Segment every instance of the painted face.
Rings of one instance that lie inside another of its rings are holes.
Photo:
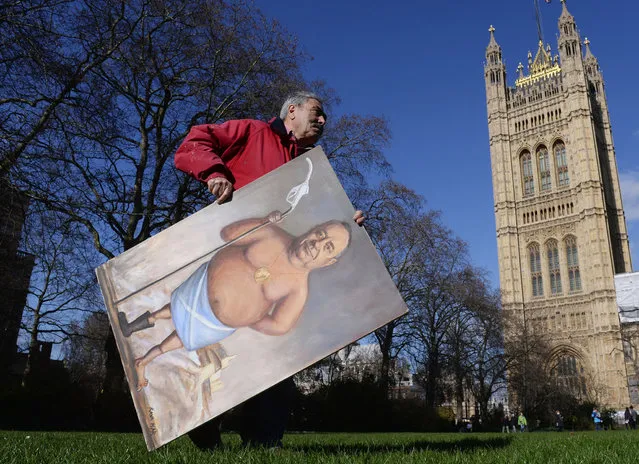
[[[312,229],[307,233],[296,240],[293,246],[293,253],[295,260],[303,267],[309,269],[314,269],[327,266],[333,264],[337,261],[336,257],[340,255],[348,245],[350,236],[349,232],[341,223],[324,223]]]
[[[322,104],[316,99],[309,99],[303,105],[295,106],[291,105],[293,112],[288,114],[291,120],[293,133],[301,146],[307,146],[316,143],[322,135],[326,121],[326,115],[324,112]]]

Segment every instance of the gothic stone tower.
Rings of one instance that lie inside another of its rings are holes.
[[[601,71],[586,38],[584,51],[574,19],[563,0],[559,21],[558,56],[552,57],[550,46],[539,42],[535,58],[529,52],[527,74],[520,62],[514,88],[507,86],[505,65],[491,25],[490,41],[486,50],[485,77],[501,291],[504,311],[516,316],[534,332],[544,334],[554,348],[549,365],[559,384],[580,397],[614,407],[626,406],[629,400],[618,313],[615,298],[614,274],[631,272],[631,261],[608,110]]]

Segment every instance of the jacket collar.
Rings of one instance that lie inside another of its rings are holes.
[[[297,156],[315,147],[315,145],[312,145],[304,147],[299,147],[296,142],[294,137],[292,131],[287,131],[283,120],[278,117],[270,119],[269,123],[271,130],[283,138],[287,138],[289,140],[294,140],[296,144],[297,148],[297,152],[295,156]]]
[[[275,117],[269,121],[270,126],[271,130],[281,136],[281,137],[292,136],[292,131],[290,134],[287,130],[282,119],[278,117]]]

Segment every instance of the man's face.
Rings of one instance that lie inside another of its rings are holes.
[[[304,235],[297,238],[293,245],[293,254],[296,262],[302,267],[309,269],[314,269],[327,266],[333,264],[337,261],[336,257],[340,255],[348,245],[350,236],[348,231],[342,224],[336,223],[324,223],[312,229]]]
[[[316,99],[310,99],[300,106],[290,105],[288,116],[294,136],[302,146],[307,146],[316,143],[322,135],[326,121],[326,115],[324,112],[322,104]]]

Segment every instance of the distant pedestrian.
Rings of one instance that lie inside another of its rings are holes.
[[[593,410],[591,416],[593,419],[594,424],[596,432],[597,431],[601,431],[602,429],[602,422],[601,415],[597,408],[593,408]]]
[[[523,414],[521,411],[518,417],[517,424],[518,424],[520,428],[520,432],[524,432],[526,430],[527,426],[527,420]]]
[[[564,425],[564,421],[562,416],[559,410],[556,410],[555,417],[555,423],[556,431],[560,432],[563,431]]]
[[[631,429],[630,421],[631,423],[631,415],[630,411],[628,407],[626,407],[624,414],[624,423],[626,431]]]
[[[502,420],[502,433],[510,433],[511,421],[511,417],[509,414],[505,414]]]
[[[630,425],[633,430],[635,430],[637,427],[637,411],[632,407],[634,406],[630,405],[629,408],[631,418],[630,421]]]

